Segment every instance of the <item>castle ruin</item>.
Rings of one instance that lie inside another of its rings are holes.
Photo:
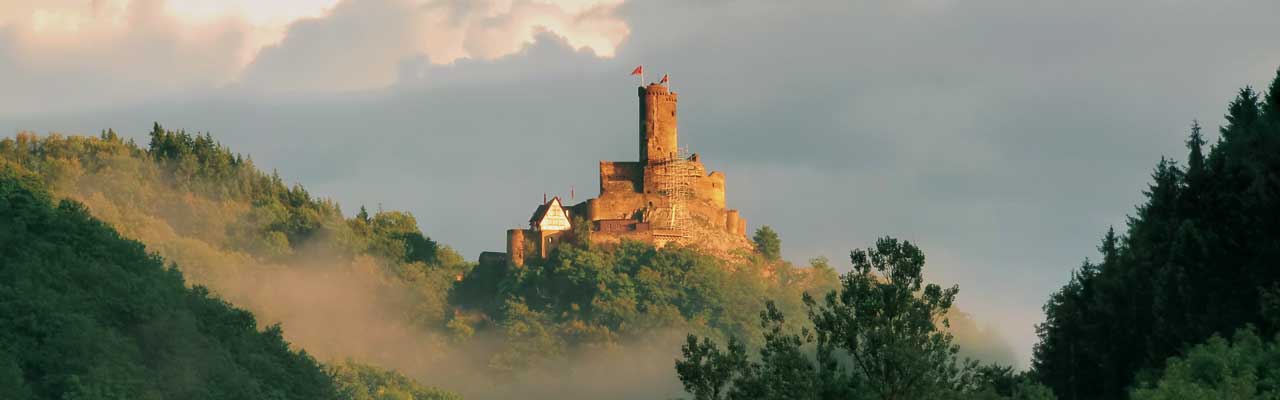
[[[727,256],[737,250],[751,250],[752,244],[746,237],[746,221],[737,210],[726,208],[725,177],[720,171],[708,173],[697,154],[690,155],[679,146],[677,124],[677,94],[664,85],[655,83],[639,88],[638,161],[599,161],[599,197],[566,207],[557,196],[536,207],[528,228],[508,230],[506,254],[485,252],[481,261],[502,259],[512,266],[523,266],[528,256],[546,257],[553,248],[573,236],[575,216],[589,224],[591,243],[617,243],[625,239],[647,242],[660,247],[672,242],[694,245],[715,254]]]

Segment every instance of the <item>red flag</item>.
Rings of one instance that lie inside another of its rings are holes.
[[[637,75],[641,75],[642,73],[642,64],[641,66],[637,66],[631,73],[630,75],[634,76]]]
[[[666,74],[664,74],[664,75],[660,82],[658,83],[668,83],[669,81],[669,76]]]

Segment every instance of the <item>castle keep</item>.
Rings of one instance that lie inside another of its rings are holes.
[[[688,154],[679,146],[677,123],[678,96],[665,85],[655,83],[639,88],[638,161],[600,161],[599,166],[599,196],[567,207],[556,196],[535,208],[527,229],[512,229],[507,232],[507,253],[483,253],[481,259],[503,258],[512,266],[522,266],[528,256],[546,257],[551,249],[574,234],[574,221],[588,223],[592,243],[616,243],[624,239],[644,241],[660,246],[673,242],[696,245],[714,254],[727,255],[738,249],[750,250],[752,245],[746,237],[746,220],[735,210],[726,208],[725,177],[721,172],[708,173],[697,154]]]

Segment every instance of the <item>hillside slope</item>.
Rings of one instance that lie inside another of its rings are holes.
[[[162,399],[222,399],[233,398],[320,399],[337,398],[338,391],[322,367],[308,354],[292,350],[275,325],[259,333],[253,316],[214,297],[201,287],[187,288],[178,269],[164,266],[162,259],[147,253],[141,243],[123,238],[108,226],[90,216],[83,206],[70,200],[55,204],[33,179],[20,179],[13,169],[0,169],[0,397],[8,399],[101,398]]]

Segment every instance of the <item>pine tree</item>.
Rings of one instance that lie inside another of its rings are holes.
[[[358,213],[357,218],[367,224],[370,222],[370,217],[365,206],[361,205]]]
[[[165,158],[166,154],[164,154],[169,145],[169,136],[167,133],[158,122],[154,122],[152,131],[148,134],[150,139],[148,146],[148,152],[157,160]]]
[[[766,225],[758,228],[753,237],[753,242],[755,243],[756,249],[766,260],[775,261],[780,259],[781,241],[777,233],[769,226]]]
[[[1203,147],[1206,143],[1201,133],[1202,129],[1198,121],[1193,121],[1192,128],[1192,132],[1185,143],[1189,151],[1187,164],[1186,179],[1188,186],[1198,186],[1203,185],[1208,173],[1205,163],[1205,158],[1203,154]]]
[[[1269,87],[1264,100],[1264,111],[1267,115],[1269,121],[1273,124],[1280,124],[1280,69],[1277,69],[1276,75]]]

